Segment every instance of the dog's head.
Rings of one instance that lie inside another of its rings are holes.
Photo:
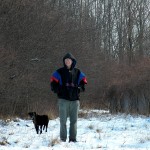
[[[36,112],[29,112],[28,114],[32,120],[36,117]]]

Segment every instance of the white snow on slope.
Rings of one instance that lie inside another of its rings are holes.
[[[150,117],[139,116],[123,115],[125,114],[112,115],[108,112],[98,110],[86,111],[79,111],[82,115],[86,114],[86,117],[78,119],[78,126],[77,143],[70,142],[72,143],[66,142],[61,142],[59,138],[59,118],[49,121],[49,125],[47,134],[45,131],[41,134],[37,135],[32,121],[28,120],[17,119],[10,121],[4,121],[0,120],[0,150],[99,150],[97,149],[104,150],[150,150]],[[69,119],[66,124],[69,131]]]

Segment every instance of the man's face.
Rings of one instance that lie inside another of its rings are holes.
[[[72,64],[72,60],[70,58],[66,58],[65,61],[65,65],[68,66],[66,67],[70,69]]]

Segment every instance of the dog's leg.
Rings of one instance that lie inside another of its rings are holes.
[[[42,125],[40,125],[40,135],[42,132]]]
[[[37,125],[35,125],[35,128],[38,135],[39,126]]]
[[[45,129],[45,125],[43,125],[43,131]]]
[[[46,133],[47,131],[48,123],[47,125],[46,123]]]

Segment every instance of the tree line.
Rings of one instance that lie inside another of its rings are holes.
[[[25,115],[25,112],[32,110],[43,112],[56,112],[56,98],[50,91],[49,82],[49,78],[53,71],[62,65],[62,57],[67,52],[72,52],[78,60],[78,66],[86,72],[88,80],[87,93],[82,96],[81,107],[104,108],[108,108],[107,94],[114,85],[125,87],[131,85],[137,77],[141,78],[137,83],[141,84],[143,81],[148,80],[149,76],[148,72],[149,68],[143,62],[149,63],[150,45],[150,5],[148,0],[85,0],[87,1],[79,0],[21,0],[0,0],[0,67],[1,71],[0,76],[0,96],[1,100],[0,109],[1,107],[0,113],[4,115],[5,113],[9,115]],[[141,68],[143,72],[146,76],[139,74]],[[137,66],[141,66],[139,70],[137,70]]]

